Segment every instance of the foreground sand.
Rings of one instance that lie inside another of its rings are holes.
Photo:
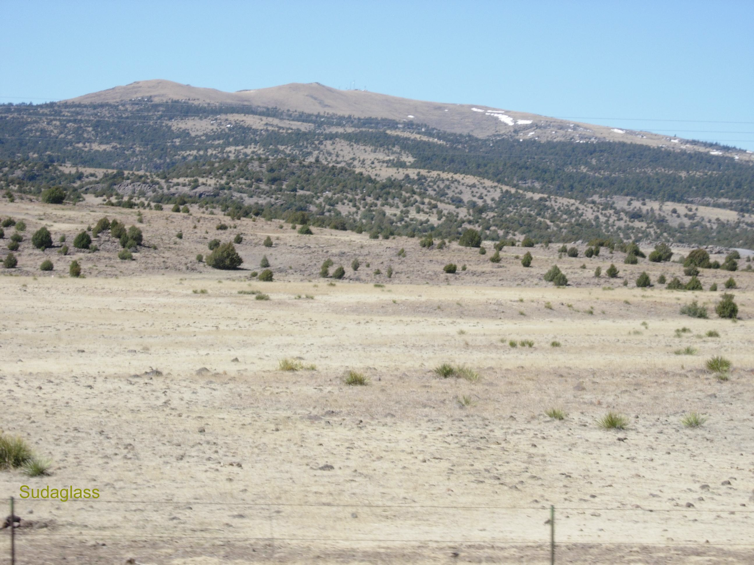
[[[17,513],[34,524],[18,533],[19,562],[381,562],[549,562],[549,505],[555,505],[558,562],[754,562],[754,437],[751,321],[746,319],[750,292],[737,293],[744,321],[696,320],[678,314],[678,304],[691,296],[664,290],[390,284],[382,288],[356,282],[250,282],[242,275],[215,272],[111,278],[0,277],[2,430],[22,436],[53,463],[51,477],[30,479],[18,472],[0,474],[0,494],[18,496],[19,485],[97,487],[103,495],[98,501],[18,502]],[[439,377],[431,371],[441,363],[464,364],[481,374],[479,382]],[[705,360],[720,353],[734,362],[729,382],[720,382],[703,369]],[[630,417],[628,431],[600,430],[595,421],[611,409]],[[684,429],[679,420],[690,411],[698,411],[710,419],[700,429]],[[283,373],[277,369],[281,358],[296,359],[317,369]],[[371,384],[351,388],[342,382],[348,369],[365,373]],[[564,421],[553,421],[543,413],[554,406],[569,413]],[[269,293],[271,301],[259,301],[238,291],[254,289]],[[533,348],[510,348],[508,341],[533,339]],[[2,531],[0,560],[7,560],[8,537]],[[673,354],[688,345],[696,349],[696,355]],[[720,339],[703,336],[717,329]]]

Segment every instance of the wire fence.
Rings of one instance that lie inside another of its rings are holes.
[[[273,562],[450,562],[459,559],[489,562],[565,563],[576,562],[628,562],[637,561],[688,562],[692,557],[704,557],[711,561],[754,563],[754,508],[699,508],[690,506],[648,508],[636,506],[612,507],[568,505],[523,507],[425,504],[301,503],[185,500],[11,500],[8,520],[3,543],[7,548],[0,551],[0,563],[87,562],[162,562],[207,557],[222,561]]]

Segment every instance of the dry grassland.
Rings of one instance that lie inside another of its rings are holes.
[[[0,213],[26,219],[28,227],[15,274],[0,276],[0,382],[3,432],[21,436],[53,464],[48,477],[28,478],[20,472],[0,472],[0,494],[17,496],[17,514],[32,523],[18,532],[17,551],[20,562],[163,563],[207,562],[534,563],[549,562],[550,504],[556,507],[557,561],[565,563],[751,563],[754,559],[753,425],[752,273],[735,272],[741,320],[734,324],[713,315],[719,293],[634,288],[637,273],[680,275],[680,264],[622,264],[623,255],[558,260],[556,248],[534,248],[534,266],[526,270],[515,257],[522,248],[505,248],[498,266],[470,249],[422,250],[415,239],[370,240],[367,235],[319,230],[307,238],[278,223],[244,221],[222,234],[213,227],[228,218],[144,211],[144,235],[158,250],[142,250],[134,262],[120,262],[105,240],[96,254],[78,254],[86,278],[67,278],[67,260],[48,250],[57,268],[48,276],[37,270],[44,254],[30,249],[29,236],[44,222],[70,243],[76,232],[105,214],[135,223],[135,212],[96,206],[48,207],[19,201]],[[245,271],[217,272],[193,260],[211,238],[228,239],[241,232]],[[18,501],[20,485],[99,488],[99,501]],[[326,256],[346,267],[346,279],[334,282],[316,277]],[[715,354],[733,361],[728,381],[720,381],[703,366]],[[567,274],[572,285],[558,290],[540,279],[554,262]],[[710,319],[692,319],[678,313],[693,297],[709,306]],[[479,380],[438,376],[434,370],[443,363],[476,371]],[[628,417],[626,430],[604,430],[596,423],[610,410]],[[270,284],[248,279],[266,254],[277,279]],[[623,272],[617,280],[593,278],[594,267],[614,263]],[[693,410],[708,418],[701,428],[685,428],[680,420]],[[349,370],[365,375],[368,386],[348,386],[343,382]],[[453,260],[468,270],[446,277],[441,266]],[[702,277],[705,287],[732,274],[715,271]],[[314,369],[279,371],[283,358]],[[7,559],[8,537],[2,531],[0,561]],[[544,414],[553,407],[566,413],[562,421]],[[393,265],[393,279],[372,273]],[[265,302],[246,292],[259,290],[271,297]],[[349,267],[355,257],[363,264],[357,273]],[[273,237],[273,248],[261,246],[266,235]],[[509,343],[532,340],[532,348]],[[675,354],[688,346],[695,354]]]

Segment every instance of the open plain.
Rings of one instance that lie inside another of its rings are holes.
[[[656,283],[658,276],[685,278],[678,262],[624,265],[625,254],[604,249],[598,257],[558,257],[559,245],[502,248],[500,264],[472,248],[422,249],[414,238],[370,239],[368,235],[313,228],[314,235],[302,235],[281,222],[145,210],[139,224],[136,211],[104,206],[89,196],[84,204],[53,206],[22,199],[3,205],[0,215],[27,223],[16,269],[0,269],[0,382],[3,432],[22,437],[51,464],[49,476],[30,478],[19,471],[0,473],[0,494],[16,496],[16,513],[24,522],[16,541],[18,562],[165,563],[203,562],[542,563],[550,561],[550,505],[556,508],[556,560],[565,563],[751,563],[754,559],[754,362],[752,326],[754,273],[702,270],[703,291],[671,291]],[[100,250],[59,255],[60,243],[42,253],[30,245],[31,234],[43,225],[68,241],[103,216],[141,227],[145,242],[133,261],[119,261],[117,242],[104,233],[95,240]],[[211,239],[229,240],[241,234],[242,270],[218,272],[195,260]],[[18,499],[20,486],[99,488],[100,499],[71,501]],[[739,321],[721,319],[713,312],[726,278],[736,278]],[[711,356],[723,356],[733,363],[727,381],[704,369]],[[597,422],[611,410],[628,418],[625,430],[604,430]],[[346,270],[344,279],[319,278],[320,265],[328,257]],[[569,287],[556,288],[542,278],[554,263],[569,277]],[[689,318],[678,311],[693,300],[708,307],[710,318]],[[275,276],[271,283],[250,277],[265,255]],[[681,419],[694,411],[707,419],[700,427],[685,427]],[[434,370],[445,363],[462,369],[459,376],[440,377]],[[367,386],[346,385],[349,371],[365,376]],[[645,270],[655,286],[637,289],[635,279]],[[68,277],[68,263],[80,262],[84,278]],[[7,560],[9,539],[2,530],[0,561]],[[45,257],[55,262],[53,272],[38,271]],[[615,279],[603,274],[612,262],[622,273]],[[524,269],[518,256],[532,252],[532,266]],[[452,261],[460,267],[454,276],[442,271]],[[280,360],[288,360],[298,371],[281,371]],[[549,409],[561,410],[563,420],[548,417]]]

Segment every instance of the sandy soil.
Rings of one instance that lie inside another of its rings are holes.
[[[740,322],[682,317],[677,309],[694,297],[713,306],[720,293],[689,293],[633,288],[638,272],[681,274],[679,264],[625,266],[620,254],[595,260],[558,258],[556,249],[534,248],[535,266],[525,270],[515,258],[521,248],[506,249],[498,266],[468,248],[422,251],[415,240],[370,240],[367,236],[321,230],[308,238],[276,223],[243,221],[222,236],[212,229],[223,217],[145,212],[144,238],[158,248],[142,251],[135,262],[119,262],[115,243],[104,240],[96,254],[80,253],[86,279],[67,278],[67,261],[49,250],[57,269],[47,276],[36,270],[44,254],[30,249],[29,236],[44,222],[70,243],[77,230],[106,213],[135,220],[135,212],[92,206],[55,208],[20,202],[0,214],[27,219],[18,268],[0,276],[0,382],[3,432],[20,435],[53,464],[49,477],[29,478],[19,472],[0,472],[1,497],[19,496],[20,486],[99,488],[101,499],[62,502],[17,500],[17,514],[31,523],[17,533],[18,562],[165,563],[207,562],[536,563],[549,562],[550,504],[556,508],[557,561],[567,563],[751,563],[754,559],[754,462],[751,306],[752,273],[736,272]],[[193,260],[210,238],[243,234],[241,250],[248,271],[217,272]],[[325,256],[345,265],[348,277],[332,286],[315,276]],[[720,354],[734,362],[729,381],[719,381],[704,369],[705,359]],[[432,370],[442,363],[467,366],[480,374],[479,381],[440,377]],[[619,411],[631,421],[626,431],[604,431],[596,423],[607,411]],[[573,285],[557,290],[540,279],[543,272],[557,261]],[[629,276],[629,287],[591,274],[612,261]],[[248,280],[263,254],[273,263],[275,283]],[[702,428],[686,429],[680,419],[692,410],[709,418]],[[346,386],[344,376],[352,369],[369,377],[367,387]],[[277,369],[285,357],[317,368],[291,372]],[[440,269],[449,261],[468,263],[468,271],[447,277]],[[8,530],[0,535],[0,561],[8,559]],[[389,264],[397,270],[392,280],[371,273]],[[716,272],[702,277],[705,287],[731,274]],[[555,406],[568,414],[561,422],[543,414]],[[372,264],[353,273],[349,266],[354,256]],[[509,341],[533,340],[533,347],[510,347]],[[269,302],[239,291],[267,292]],[[260,245],[267,233],[274,238],[273,249]],[[673,353],[690,346],[692,356]]]

